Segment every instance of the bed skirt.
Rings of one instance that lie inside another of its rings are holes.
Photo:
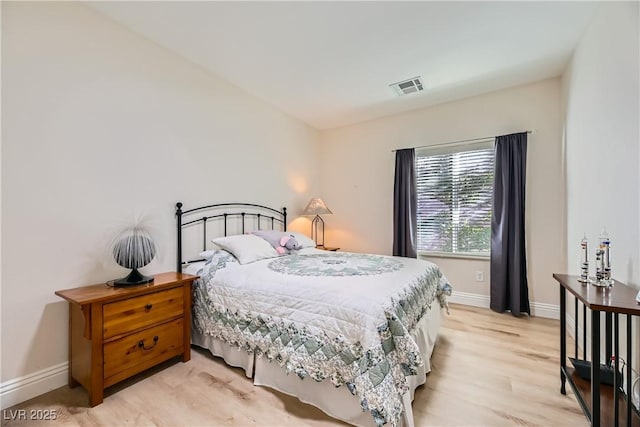
[[[294,374],[288,375],[284,369],[278,364],[242,351],[210,336],[200,334],[192,325],[191,343],[195,345],[207,349],[215,356],[222,357],[228,365],[244,369],[247,377],[253,379],[255,385],[266,386],[295,397],[301,401],[315,406],[330,416],[356,426],[369,427],[375,426],[374,420],[370,413],[362,411],[357,397],[352,395],[346,387],[336,387],[329,381],[317,382],[310,378],[302,380]],[[426,375],[431,369],[430,359],[434,348],[441,322],[442,310],[439,303],[435,300],[430,311],[420,320],[412,334],[419,347],[424,360],[424,365],[418,368],[418,374],[407,378],[410,389],[403,397],[404,411],[402,423],[405,427],[414,427],[412,407],[415,389],[426,381]]]

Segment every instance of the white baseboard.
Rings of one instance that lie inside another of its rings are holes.
[[[532,316],[560,320],[560,310],[559,305],[555,305],[546,303],[530,302],[531,308],[531,312]]]
[[[9,380],[0,384],[0,399],[1,409],[5,409],[57,388],[64,386],[68,383],[68,361],[18,378]]]
[[[463,292],[460,292],[453,290],[452,295],[447,298],[448,302],[471,306],[485,308],[490,308],[490,300],[489,296],[480,294],[476,294]]]
[[[487,295],[462,292],[453,291],[451,296],[447,300],[453,303],[485,308],[490,308],[490,297]],[[551,304],[533,302],[530,303],[532,316],[554,319],[559,319],[560,317],[559,306]]]

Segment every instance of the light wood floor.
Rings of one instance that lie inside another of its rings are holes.
[[[433,367],[426,384],[417,390],[413,407],[416,426],[588,426],[587,422],[568,386],[566,397],[559,393],[559,321],[538,318],[516,318],[508,314],[496,314],[489,310],[452,304],[450,315],[445,317],[432,360]],[[241,370],[232,368],[202,351],[193,349],[191,361],[187,363],[175,362],[142,377],[138,377],[108,390],[104,403],[94,408],[87,408],[87,396],[82,387],[71,389],[63,387],[12,408],[31,410],[43,409],[57,411],[57,421],[27,421],[11,420],[11,412],[3,411],[2,426],[34,425],[39,426],[188,426],[323,426],[342,425],[315,408],[268,388],[254,386]]]

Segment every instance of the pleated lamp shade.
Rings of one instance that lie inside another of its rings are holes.
[[[312,198],[303,212],[302,215],[313,215],[332,214],[331,210],[327,207],[323,200],[319,198]]]
[[[124,231],[115,239],[112,248],[112,252],[115,260],[121,267],[132,269],[129,275],[125,278],[119,279],[114,282],[114,286],[126,286],[137,285],[151,282],[154,278],[142,275],[138,270],[151,262],[156,254],[156,248],[154,243],[149,234],[143,229],[134,227]]]

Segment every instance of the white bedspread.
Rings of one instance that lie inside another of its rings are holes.
[[[415,374],[415,369],[422,364],[419,348],[409,334],[433,303],[446,305],[445,295],[451,289],[437,266],[428,262],[414,259],[305,249],[299,254],[241,265],[229,254],[221,252],[205,265],[201,273],[203,279],[195,286],[194,323],[200,332],[278,362],[290,372],[294,372],[302,378],[309,376],[317,381],[328,379],[337,386],[346,385],[352,393],[359,396],[362,409],[370,411],[378,425],[389,422],[395,426],[402,412],[402,395],[407,391],[406,376]]]

